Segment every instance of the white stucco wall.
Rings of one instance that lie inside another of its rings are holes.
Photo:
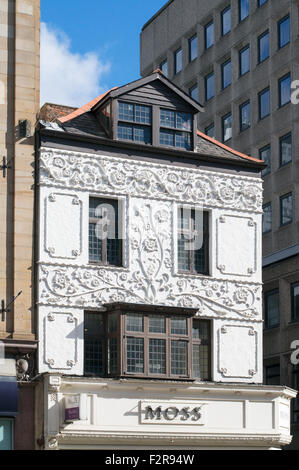
[[[197,308],[199,317],[213,320],[212,380],[223,382],[262,382],[261,231],[262,203],[262,181],[256,178],[169,165],[165,165],[80,153],[42,148],[40,152],[40,199],[39,290],[38,307],[40,348],[39,357],[39,372],[44,372],[83,375],[83,326],[84,310],[101,308],[104,303],[119,301],[152,305],[180,306]],[[90,265],[88,261],[88,213],[90,196],[121,198],[125,221],[124,268],[113,268]],[[178,274],[176,258],[176,220],[177,206],[183,203],[200,205],[210,212],[210,276]]]

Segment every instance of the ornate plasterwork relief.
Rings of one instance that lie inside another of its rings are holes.
[[[130,228],[129,232],[130,250],[130,269],[107,268],[90,266],[56,265],[44,263],[40,265],[40,304],[45,305],[70,306],[84,308],[98,308],[106,303],[119,302],[189,307],[198,308],[198,315],[211,317],[242,318],[251,318],[261,321],[260,305],[261,297],[261,284],[232,281],[217,279],[206,276],[194,276],[175,274],[174,259],[173,217],[173,204],[168,201],[153,204],[152,201],[133,198],[130,205]]]
[[[74,152],[42,148],[40,152],[40,184],[47,186],[77,189],[84,191],[97,191],[103,193],[110,193],[163,200],[169,200],[199,204],[203,205],[208,208],[225,208],[241,211],[262,213],[262,183],[260,179],[251,177],[235,176],[230,174],[158,164],[102,156],[85,153]]]

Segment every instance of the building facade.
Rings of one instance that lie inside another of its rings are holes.
[[[263,375],[262,345],[263,339],[261,241],[262,215],[262,181],[260,173],[264,167],[260,161],[230,149],[197,131],[197,115],[203,108],[157,71],[150,76],[104,94],[90,103],[53,123],[41,120],[37,128],[37,190],[38,208],[37,227],[39,252],[37,258],[38,286],[39,380],[36,406],[40,417],[36,437],[41,449],[162,449],[278,448],[290,442],[290,402],[296,393],[287,387],[262,385]]]
[[[34,212],[33,170],[34,160],[34,128],[39,107],[39,52],[40,6],[39,0],[1,0],[0,5],[0,149],[1,156],[0,169],[1,182],[0,189],[0,215],[1,219],[0,238],[0,300],[3,300],[1,307],[0,330],[0,449],[34,449],[34,386],[28,380],[34,376],[34,361],[37,345],[35,334],[33,293],[32,288],[34,284],[33,242],[34,230],[33,222]],[[11,299],[21,292],[13,304]]]
[[[298,139],[299,107],[291,103],[291,81],[298,79],[298,35],[299,19],[297,2],[284,0],[237,0],[201,2],[197,0],[171,0],[143,27],[141,35],[141,75],[145,76],[159,66],[168,78],[204,105],[205,113],[199,115],[199,128],[208,135],[240,151],[265,161],[268,166],[263,171],[264,186],[263,253],[264,313],[264,350],[265,384],[285,384],[298,389],[299,368],[290,362],[293,341],[299,338],[298,320],[299,316],[299,246],[297,201],[298,197]],[[294,403],[292,418],[294,436],[293,446],[299,448],[298,422],[298,403]]]

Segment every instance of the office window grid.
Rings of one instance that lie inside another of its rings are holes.
[[[265,293],[264,296],[265,318],[265,326],[266,328],[270,328],[279,326],[280,322],[280,318],[279,297],[279,289],[275,289],[273,290]]]
[[[182,49],[180,48],[174,52],[174,73],[175,75],[182,71]]]
[[[214,22],[212,21],[205,26],[205,49],[209,49],[214,43]]]
[[[222,138],[223,142],[226,142],[232,138],[232,115],[233,114],[229,113],[222,117]]]
[[[249,100],[244,103],[240,105],[240,132],[242,132],[250,128],[251,123],[250,112],[250,102]]]
[[[289,43],[290,41],[290,15],[287,15],[278,22],[278,47],[279,49],[283,47]]]
[[[250,8],[249,0],[239,0],[239,21],[241,22],[245,20],[249,15],[249,6]]]
[[[264,234],[268,233],[272,231],[272,204],[270,203],[268,203],[263,206],[263,210],[262,229],[262,233]]]
[[[280,197],[280,225],[283,226],[290,224],[293,220],[293,197],[292,193],[289,193],[285,195]]]
[[[214,97],[215,91],[215,83],[214,72],[210,72],[205,78],[205,97],[206,101],[207,101]]]
[[[291,74],[289,73],[282,77],[278,80],[279,98],[279,107],[281,107],[287,104],[291,101]]]
[[[250,71],[250,46],[248,45],[246,46],[240,50],[239,55],[239,71],[241,77]]]
[[[280,166],[284,166],[292,161],[292,135],[293,134],[289,133],[280,138],[279,144],[280,148]]]
[[[267,30],[258,37],[258,62],[261,63],[264,61],[269,57],[270,53],[270,43],[269,30]]]
[[[198,38],[196,33],[195,35],[190,38],[189,41],[189,62],[191,62],[197,58],[198,54]]]
[[[259,111],[259,119],[261,120],[270,115],[270,89],[268,86],[267,88],[258,93]]]
[[[222,79],[222,89],[224,89],[230,85],[231,85],[232,76],[231,75],[231,60],[229,59],[221,65]]]
[[[231,31],[231,10],[230,6],[227,6],[221,13],[221,32],[222,36],[226,35],[227,34]]]
[[[267,167],[263,170],[262,171],[262,176],[265,176],[271,172],[271,148],[270,144],[264,147],[259,150],[259,158],[267,164]]]

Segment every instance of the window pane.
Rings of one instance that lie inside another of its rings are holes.
[[[187,342],[185,341],[171,341],[171,374],[174,375],[187,375]]]
[[[211,22],[205,27],[205,48],[207,49],[213,45],[214,43],[214,24],[215,23]]]
[[[182,69],[182,49],[179,49],[179,50],[175,52],[175,74],[179,73]]]
[[[265,233],[272,231],[272,208],[271,204],[268,204],[263,207],[262,232]]]
[[[108,331],[109,333],[113,333],[117,331],[118,321],[118,315],[116,314],[110,314],[108,317]]]
[[[293,135],[289,134],[285,136],[283,136],[280,140],[280,164],[281,166],[288,163],[293,160],[292,159],[292,136]]]
[[[166,333],[166,323],[165,318],[164,316],[152,315],[153,316],[149,316],[149,332],[152,333]]]
[[[276,290],[265,294],[265,315],[266,325],[267,327],[271,327],[278,326],[280,322],[279,303],[279,292],[280,291]]]
[[[250,104],[249,102],[240,106],[240,131],[243,131],[249,128],[250,126]]]
[[[192,338],[195,340],[209,341],[209,332],[210,324],[208,321],[200,320],[193,320],[192,327]]]
[[[269,173],[270,173],[271,169],[271,149],[270,145],[260,149],[259,153],[260,159],[264,161],[267,165],[267,169],[266,167],[262,172],[262,176],[264,176]]]
[[[240,21],[242,21],[249,16],[249,0],[239,0],[239,17]]]
[[[226,8],[222,13],[221,15],[222,19],[222,35],[224,35],[231,31],[231,10],[230,8]]]
[[[230,112],[229,114],[223,117],[222,121],[222,125],[223,129],[222,128],[223,138],[223,142],[225,142],[230,139],[232,138],[232,116]]]
[[[211,99],[214,95],[214,73],[212,73],[207,76],[205,80],[206,90],[206,100],[207,100]]]
[[[186,317],[173,317],[175,318],[171,318],[171,334],[182,335],[186,335],[187,333],[187,321]]]
[[[279,31],[279,48],[280,48],[284,46],[288,43],[290,42],[290,18],[288,15],[287,17],[280,21],[278,25]]]
[[[294,320],[298,320],[299,318],[299,283],[297,283],[292,285],[292,319]]]
[[[230,60],[223,64],[222,67],[222,88],[225,88],[231,84],[231,62]]]
[[[169,131],[162,129],[160,131],[160,143],[161,145],[172,146],[174,147],[175,143],[175,135],[174,131]]]
[[[179,239],[178,240],[178,267],[179,271],[190,271],[191,269],[190,251],[186,248],[187,245],[189,240],[185,238],[186,237],[182,234],[181,234]]]
[[[191,148],[191,136],[189,133],[181,132],[176,132],[175,135],[175,146],[179,148],[184,148],[182,149],[190,150]]]
[[[258,0],[258,5],[259,7],[266,3],[268,1],[266,0]]]
[[[179,129],[184,130],[191,131],[192,125],[192,118],[190,114],[186,113],[177,112],[176,115],[176,128]]]
[[[118,371],[118,346],[117,348],[118,343],[117,338],[112,338],[108,340],[108,373],[111,374],[116,374]]]
[[[245,74],[250,71],[250,48],[248,45],[247,47],[241,50],[240,53],[240,74],[241,76]]]
[[[288,103],[291,99],[291,77],[292,76],[288,75],[279,80],[279,106],[283,106],[283,105]]]
[[[199,378],[202,380],[209,380],[209,345],[193,344],[193,377],[195,378]]]
[[[127,314],[126,317],[126,331],[131,332],[143,332],[144,330],[144,316],[141,314]]]
[[[266,378],[265,376],[266,381],[266,385],[280,385],[280,366],[278,363],[277,365],[269,366],[266,367]]]
[[[269,88],[260,93],[259,96],[259,118],[262,119],[270,114],[270,92]]]
[[[128,140],[133,141],[133,128],[132,126],[121,123],[119,123],[118,126],[118,139],[124,140]]]
[[[134,120],[134,106],[135,105],[126,103],[120,102],[119,102],[119,120],[135,121]]]
[[[139,123],[150,124],[151,124],[151,108],[147,106],[135,105],[135,122]]]
[[[84,373],[88,375],[100,376],[105,373],[105,350],[104,339],[105,335],[104,322],[104,317],[102,314],[94,313],[85,313],[84,318]]]
[[[292,194],[291,194],[281,197],[281,225],[286,225],[292,222],[293,218],[293,201]]]
[[[191,98],[197,101],[198,101],[198,87],[199,86],[195,85],[189,89],[189,94]]]
[[[166,374],[166,341],[161,339],[149,339],[149,373],[154,374]]]
[[[189,41],[189,60],[190,62],[197,58],[198,50],[198,40],[197,35],[194,35]]]
[[[127,373],[144,373],[144,338],[127,338]]]
[[[12,450],[13,448],[13,421],[10,419],[4,419],[0,418],[0,451]]]
[[[270,47],[269,42],[269,33],[268,31],[262,35],[258,38],[258,48],[259,58],[259,62],[261,62],[268,58],[269,56]]]
[[[212,124],[205,129],[205,134],[210,137],[213,138],[215,138],[215,128],[214,124]]]
[[[139,142],[147,144],[150,144],[151,142],[151,129],[147,127],[139,126],[134,126],[134,140],[135,142]]]
[[[160,109],[160,125],[164,127],[168,127],[175,128],[175,112],[173,111],[168,110],[164,109]]]
[[[168,78],[168,61],[166,60],[162,62],[160,66],[161,71],[162,71],[166,78],[167,76]]]

